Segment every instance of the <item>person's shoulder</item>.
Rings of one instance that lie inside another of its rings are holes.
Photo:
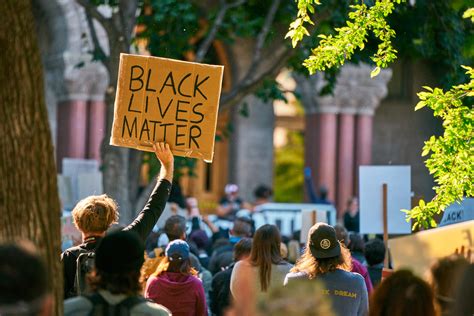
[[[89,315],[90,311],[91,311],[93,306],[91,302],[87,298],[80,296],[76,297],[70,298],[64,301],[64,315],[67,316],[76,316]]]
[[[294,265],[286,261],[283,261],[280,265],[284,266],[283,267],[291,269],[293,266]]]
[[[362,275],[367,273],[367,267],[364,265],[359,261],[353,257],[352,256],[352,260],[353,272],[356,272],[362,274]]]
[[[213,276],[213,282],[219,282],[226,279],[230,279],[230,278],[232,274],[232,270],[234,269],[225,269],[227,270],[220,271]]]
[[[234,270],[242,269],[251,268],[253,267],[249,261],[247,260],[241,260],[237,262],[236,262],[234,266]]]
[[[356,272],[351,272],[343,270],[338,270],[340,274],[342,274],[346,280],[351,281],[355,283],[365,285],[365,282],[364,277],[360,274]]]
[[[274,265],[274,266],[278,271],[288,273],[289,271],[293,266],[293,265],[285,261],[283,261],[279,263]]]
[[[67,256],[74,255],[84,250],[83,245],[84,244],[82,244],[68,248],[67,249],[63,251],[62,256]]]
[[[87,244],[84,243],[65,249],[61,255],[62,258],[66,257],[78,257],[80,253],[94,251],[96,244],[97,243],[91,243]]]
[[[165,316],[172,315],[171,313],[167,308],[162,305],[156,303],[150,302],[145,302],[138,304],[131,309],[130,314],[133,316],[145,316],[152,315]]]
[[[286,279],[287,281],[300,280],[308,280],[309,278],[307,273],[305,272],[300,271],[298,272],[290,272],[286,275]]]

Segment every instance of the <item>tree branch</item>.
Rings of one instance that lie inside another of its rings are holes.
[[[217,33],[223,22],[226,14],[229,9],[239,6],[246,2],[246,0],[238,0],[232,3],[229,3],[225,0],[221,0],[221,6],[211,29],[207,36],[198,49],[196,55],[195,62],[202,62],[217,34]]]
[[[115,31],[113,25],[110,20],[100,13],[97,9],[93,4],[91,4],[89,0],[76,0],[76,2],[82,6],[85,10],[88,16],[89,15],[95,19],[103,26],[107,33]]]
[[[247,75],[248,75],[254,71],[256,66],[261,60],[261,55],[262,51],[265,41],[274,19],[279,6],[282,0],[274,0],[266,16],[264,24],[259,34],[258,33],[257,41],[252,61],[251,66],[249,67]]]
[[[259,56],[253,58],[252,65],[245,76],[229,93],[223,94],[220,100],[220,104],[219,111],[224,111],[240,102],[248,95],[257,91],[263,81],[269,77],[275,77],[278,73],[285,65],[288,60],[296,51],[283,42],[278,47],[280,48],[275,52],[271,52],[272,57],[267,60],[275,60],[275,62],[268,66],[266,70],[256,75],[258,67],[257,66],[263,58],[262,58],[261,53],[266,35],[270,27],[279,4],[280,0],[274,0],[272,6],[267,14],[266,21],[262,30],[258,37],[256,47],[256,54],[260,49]],[[310,36],[313,36],[316,31],[316,25],[313,25],[309,30]],[[328,16],[328,12],[322,16],[321,20]],[[273,14],[271,10],[275,10]],[[267,28],[264,27],[268,24]]]
[[[255,92],[260,86],[263,81],[268,77],[275,77],[278,73],[285,65],[288,60],[292,55],[295,51],[290,47],[285,46],[280,53],[271,54],[273,55],[272,59],[277,60],[268,66],[266,70],[262,72],[258,75],[251,76],[245,80],[240,81],[239,84],[228,93],[224,94],[221,98],[219,110],[221,112],[226,110],[232,106],[236,105],[248,95]]]
[[[122,30],[121,34],[122,34],[126,43],[130,44],[132,39],[132,35],[135,29],[136,22],[137,16],[138,0],[120,0],[119,7],[120,21],[122,26]]]
[[[91,35],[93,44],[94,46],[94,51],[98,51],[100,55],[104,57],[104,58],[105,59],[101,60],[107,68],[106,62],[107,63],[108,56],[105,53],[99,42],[94,24],[91,15],[87,14],[86,15],[86,16]]]

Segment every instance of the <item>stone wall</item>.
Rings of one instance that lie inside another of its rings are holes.
[[[381,106],[375,111],[374,122],[372,155],[374,164],[387,165],[411,165],[412,189],[415,199],[421,197],[429,201],[434,195],[433,187],[434,182],[423,162],[427,157],[420,157],[424,143],[433,134],[439,135],[442,131],[440,121],[432,116],[432,111],[426,108],[415,112],[414,108],[418,100],[415,94],[421,90],[423,85],[436,86],[433,75],[428,66],[420,63],[415,64],[398,62],[393,68],[393,78],[389,85],[389,94],[386,100],[382,101]]]

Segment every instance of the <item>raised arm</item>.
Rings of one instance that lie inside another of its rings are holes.
[[[161,162],[161,165],[159,180],[164,179],[171,183],[172,183],[174,168],[174,158],[172,153],[168,144],[164,143],[157,143],[153,145],[157,159]]]
[[[168,144],[162,143],[157,143],[153,146],[156,156],[161,164],[160,172],[157,183],[146,204],[132,223],[123,230],[131,230],[137,232],[142,239],[145,240],[152,229],[163,212],[170,193],[174,169],[174,158]]]

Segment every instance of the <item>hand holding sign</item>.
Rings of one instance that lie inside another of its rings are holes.
[[[147,151],[152,151],[152,144],[161,141],[168,143],[174,154],[188,157],[201,158],[208,162],[212,161],[218,109],[223,71],[223,66],[207,65],[147,56],[121,54],[118,85],[117,90],[113,128],[110,143],[114,145],[134,148]]]
[[[167,143],[160,142],[153,144],[153,148],[155,152],[156,158],[160,161],[161,165],[160,174],[160,178],[164,178],[171,182],[172,182],[172,178],[174,170],[174,158],[169,146]]]

